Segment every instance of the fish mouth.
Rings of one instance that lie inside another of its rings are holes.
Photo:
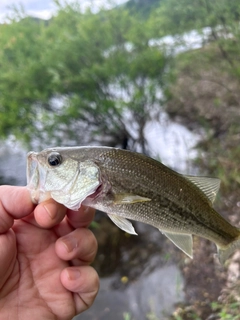
[[[83,205],[93,207],[94,203],[96,203],[96,201],[100,198],[103,193],[103,186],[101,183],[94,192],[86,197],[82,202]]]
[[[103,187],[102,182],[93,193],[86,198],[88,198],[94,200],[99,197],[99,196],[102,192],[103,191]]]
[[[44,185],[43,181],[44,183],[46,176],[46,175],[43,169],[42,169],[38,159],[38,153],[33,152],[29,152],[27,156],[27,188],[29,189],[33,203],[37,204],[38,203],[40,202],[42,193],[46,191],[40,186]]]

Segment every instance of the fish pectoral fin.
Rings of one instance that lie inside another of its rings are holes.
[[[137,235],[133,226],[131,222],[126,219],[122,217],[116,216],[118,215],[108,214],[109,218],[121,229],[126,232],[130,234]]]
[[[193,245],[192,236],[191,234],[180,234],[174,233],[164,232],[160,230],[166,237],[170,240],[180,249],[187,255],[191,258],[193,257],[192,248]]]
[[[132,204],[136,203],[141,202],[151,201],[151,199],[146,197],[142,197],[142,196],[125,193],[123,194],[116,194],[114,197],[114,204]]]
[[[201,177],[184,175],[184,177],[190,181],[198,187],[208,198],[211,202],[212,203],[213,203],[215,199],[219,189],[221,180],[217,178]]]

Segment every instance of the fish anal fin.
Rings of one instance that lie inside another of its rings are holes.
[[[114,199],[114,204],[132,204],[140,202],[144,202],[151,201],[151,199],[146,197],[142,197],[142,196],[125,193],[123,194],[115,194]]]
[[[184,177],[190,181],[198,187],[208,198],[211,202],[212,203],[213,203],[215,199],[219,189],[221,180],[217,178],[201,177],[184,175]]]
[[[122,217],[116,216],[118,215],[108,214],[109,218],[121,229],[126,232],[130,234],[137,235],[133,226],[131,222],[126,219]]]
[[[160,230],[166,237],[170,240],[181,250],[188,256],[191,258],[193,257],[192,248],[193,244],[192,239],[192,235],[190,234],[180,234],[167,232]]]

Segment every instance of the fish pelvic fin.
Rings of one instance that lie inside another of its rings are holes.
[[[240,250],[240,234],[236,239],[229,244],[226,248],[222,248],[218,246],[217,245],[218,251],[218,258],[221,264],[224,265],[226,261],[236,250]],[[240,230],[239,231],[240,233]]]
[[[130,234],[137,235],[137,234],[131,222],[124,218],[113,214],[108,214],[109,218],[122,230]]]

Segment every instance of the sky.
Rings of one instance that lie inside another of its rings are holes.
[[[56,8],[56,6],[52,0],[0,0],[0,20],[2,23],[5,19],[6,14],[8,13],[10,9],[9,8],[14,5],[17,6],[23,5],[24,8],[26,13],[32,16],[38,17],[44,19],[49,19],[54,12]],[[96,8],[104,4],[105,3],[106,5],[106,1],[102,0],[76,0],[78,1],[82,4],[86,6],[91,6],[92,8]],[[114,0],[114,4],[119,4],[124,2],[127,0]]]
[[[55,7],[52,1],[50,0],[40,0],[42,1],[36,0],[20,0],[22,1],[16,0],[1,0],[0,3],[0,16],[1,20],[5,18],[3,17],[8,13],[10,9],[9,8],[14,5],[17,6],[23,5],[23,6],[25,10],[28,14],[46,19],[48,19],[54,11],[54,7]]]

